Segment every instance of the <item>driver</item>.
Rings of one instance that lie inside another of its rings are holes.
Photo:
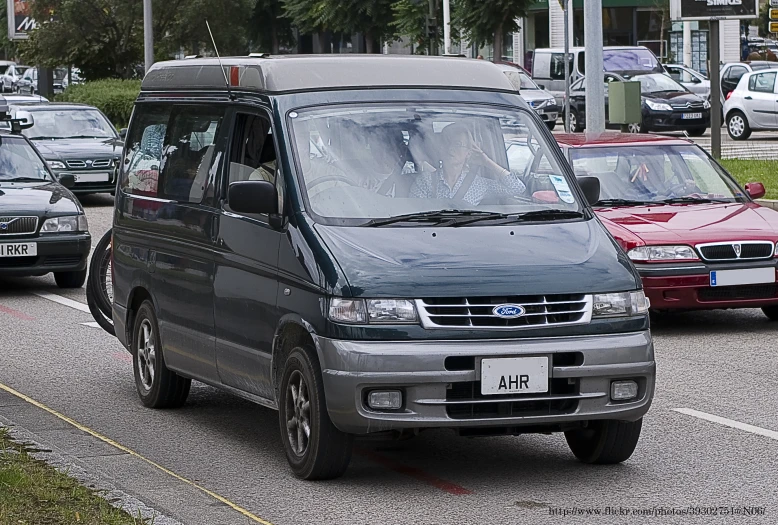
[[[461,199],[472,205],[478,205],[486,196],[514,196],[525,193],[526,187],[518,177],[489,158],[476,144],[468,128],[459,122],[446,126],[441,133],[442,144],[440,168],[421,173],[416,179],[410,191],[410,197],[440,199]]]

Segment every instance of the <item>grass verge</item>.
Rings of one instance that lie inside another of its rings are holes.
[[[761,182],[765,185],[766,193],[765,198],[770,199],[778,199],[778,160],[722,160],[720,164],[742,185],[751,182]]]
[[[43,462],[35,459],[30,456],[26,447],[11,440],[6,429],[0,427],[0,524],[93,525],[147,525],[146,520],[134,518],[122,511],[113,507],[105,500],[96,495],[91,489],[81,486],[78,482]]]

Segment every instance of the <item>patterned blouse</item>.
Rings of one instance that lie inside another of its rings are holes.
[[[450,199],[454,198],[469,173],[469,168],[465,167],[453,187],[449,186],[443,175],[442,171],[426,172],[419,174],[411,189],[410,196],[415,198]],[[499,195],[512,196],[525,193],[526,187],[515,174],[508,176],[509,185],[505,185],[499,181],[478,175],[474,178],[472,183],[462,199],[472,205],[477,205],[488,195]],[[437,192],[434,191],[437,185]]]

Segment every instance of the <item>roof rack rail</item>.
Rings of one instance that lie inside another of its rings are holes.
[[[253,53],[249,53],[248,57],[253,58],[266,58],[270,57],[270,54],[268,53],[263,53],[251,52]]]
[[[202,55],[194,54],[196,55],[187,55],[183,58],[185,59],[189,59],[202,58]]]

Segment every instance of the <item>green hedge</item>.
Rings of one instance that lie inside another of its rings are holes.
[[[140,91],[141,81],[135,80],[106,79],[70,86],[62,93],[55,97],[55,101],[83,103],[97,107],[105,114],[118,129],[126,127],[129,122],[134,103]]]

